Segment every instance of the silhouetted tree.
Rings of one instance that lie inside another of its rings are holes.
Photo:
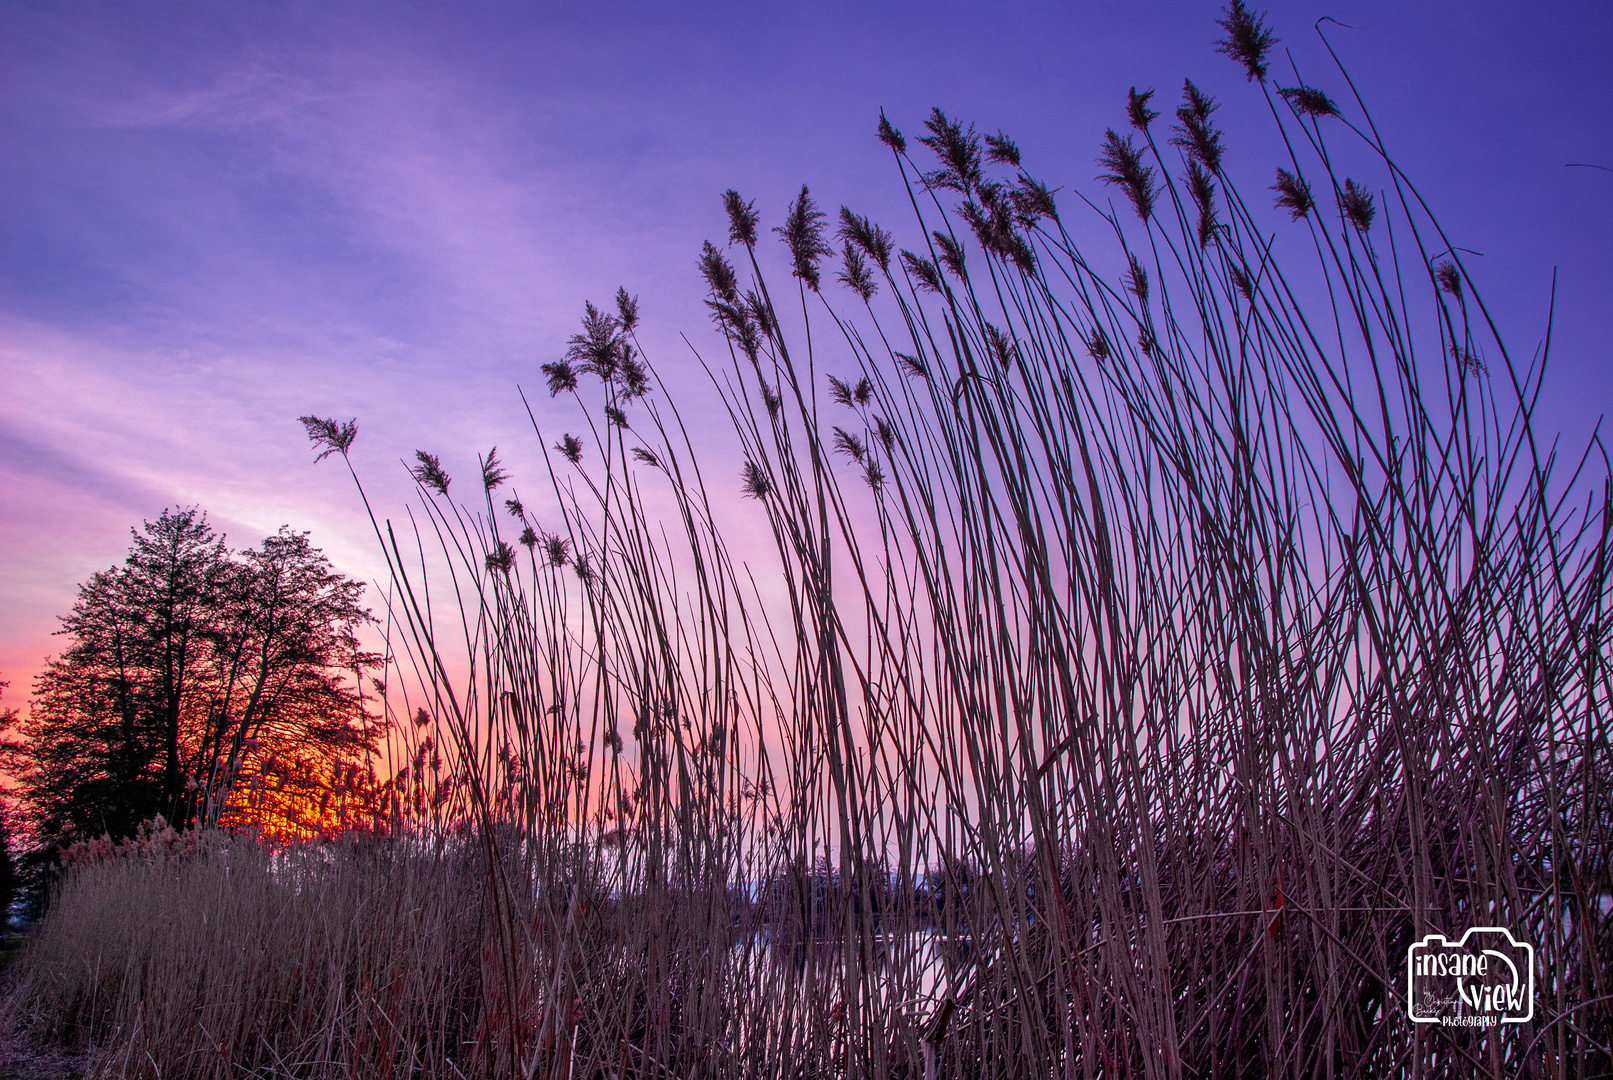
[[[136,532],[125,564],[97,574],[84,584],[60,631],[70,642],[38,678],[22,740],[9,750],[37,839],[48,846],[75,836],[130,836],[140,822],[161,814],[178,826],[202,817],[212,825],[234,809],[244,788],[283,774],[320,778],[320,787],[345,786],[374,749],[380,732],[364,709],[358,681],[376,659],[360,649],[355,632],[370,616],[360,603],[362,585],[338,573],[305,534],[283,527],[257,548],[232,554],[196,508],[165,512]]]
[[[5,928],[11,903],[17,893],[18,885],[17,865],[14,856],[13,848],[15,839],[15,806],[9,797],[0,794],[0,931]],[[0,707],[0,733],[8,732],[14,727],[18,719],[17,711],[13,708]],[[13,740],[0,740],[0,755],[5,754],[15,744]],[[0,679],[0,696],[10,683]]]

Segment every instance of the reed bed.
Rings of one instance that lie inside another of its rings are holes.
[[[831,219],[804,189],[775,224],[734,191],[724,197],[729,242],[700,256],[718,341],[705,357],[743,458],[705,460],[639,343],[635,300],[589,310],[565,358],[544,367],[549,392],[577,396],[578,434],[533,429],[551,453],[542,497],[521,501],[492,452],[462,499],[438,457],[419,454],[420,505],[406,526],[371,512],[391,567],[395,662],[387,704],[403,730],[387,814],[393,840],[321,862],[253,863],[251,890],[213,854],[180,872],[102,868],[68,880],[50,920],[93,926],[114,894],[135,911],[217,904],[248,937],[213,931],[207,960],[166,960],[161,918],[132,938],[44,936],[32,953],[36,973],[79,971],[72,989],[35,990],[38,1014],[101,1025],[123,1076],[372,1075],[603,1077],[1125,1077],[1592,1076],[1611,1072],[1608,566],[1613,496],[1601,441],[1571,453],[1532,423],[1550,347],[1515,354],[1495,328],[1476,278],[1391,157],[1342,67],[1335,95],[1270,75],[1272,34],[1235,2],[1221,43],[1289,148],[1270,188],[1239,186],[1246,169],[1214,126],[1215,104],[1188,82],[1176,107],[1135,91],[1098,152],[1104,186],[1056,198],[1010,141],[934,112],[910,139],[882,117],[879,132],[914,211],[901,241],[848,208]],[[1507,926],[1537,950],[1534,1020],[1479,1032],[1409,1022],[1404,963],[1411,942],[1474,925]],[[179,999],[234,1008],[216,1053],[180,1021]],[[737,565],[723,539],[736,520],[772,539],[774,563]],[[316,447],[353,467],[354,425],[307,417]],[[321,974],[295,1010],[275,996],[287,964]],[[215,992],[195,984],[197,966],[237,982]],[[277,958],[231,961],[247,939]]]

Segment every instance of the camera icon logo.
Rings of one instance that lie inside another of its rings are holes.
[[[1518,940],[1504,927],[1471,927],[1455,942],[1439,934],[1430,934],[1407,949],[1407,997],[1409,1017],[1414,1023],[1438,1023],[1448,1026],[1489,1027],[1501,1024],[1526,1022],[1532,1019],[1534,1004],[1534,952],[1532,944]]]

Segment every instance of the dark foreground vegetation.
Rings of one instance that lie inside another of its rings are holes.
[[[1207,98],[1190,82],[1175,105],[1136,91],[1099,152],[1110,203],[1039,183],[1014,143],[934,113],[914,138],[879,124],[916,219],[901,241],[847,209],[832,223],[804,188],[774,232],[738,193],[725,196],[730,242],[700,258],[725,352],[706,359],[745,454],[742,463],[701,461],[638,346],[633,298],[589,312],[566,357],[544,367],[550,392],[576,394],[584,429],[537,434],[553,451],[545,495],[522,500],[492,452],[468,480],[420,452],[421,509],[407,528],[376,519],[393,575],[394,677],[383,695],[403,749],[368,837],[274,851],[239,836],[154,837],[79,864],[63,879],[14,1001],[40,1032],[95,1041],[107,1073],[132,1076],[952,1077],[1595,1076],[1612,1070],[1608,755],[1610,489],[1602,444],[1572,451],[1531,423],[1548,350],[1508,348],[1455,244],[1392,160],[1342,70],[1327,91],[1276,78],[1271,33],[1234,2],[1219,47],[1250,76],[1246,106],[1268,109],[1292,154],[1250,192]],[[1502,925],[1536,948],[1532,1019],[1487,1029],[1416,1025],[1407,1018],[1406,948],[1426,934]],[[737,565],[723,540],[742,527],[772,535],[777,572]],[[355,425],[307,417],[314,445],[354,468]],[[781,250],[794,280],[766,271]]]

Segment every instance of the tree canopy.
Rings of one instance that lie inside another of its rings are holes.
[[[362,680],[378,659],[362,649],[356,633],[371,617],[361,603],[363,585],[338,573],[305,533],[283,527],[256,547],[231,552],[197,508],[166,511],[132,532],[133,542],[124,564],[96,574],[83,584],[60,632],[69,642],[36,680],[28,716],[8,751],[36,837],[48,846],[75,836],[131,836],[140,822],[161,815],[173,824],[255,823],[275,833],[307,834],[327,823],[332,799],[362,801],[375,787],[371,759],[384,728],[365,708]]]
[[[3,926],[17,887],[17,868],[13,858],[14,820],[14,805],[9,792],[0,793],[0,928]],[[0,704],[0,733],[10,729],[17,722],[17,710]],[[7,680],[0,679],[0,697],[10,684]],[[3,754],[10,742],[0,742],[0,754]]]

